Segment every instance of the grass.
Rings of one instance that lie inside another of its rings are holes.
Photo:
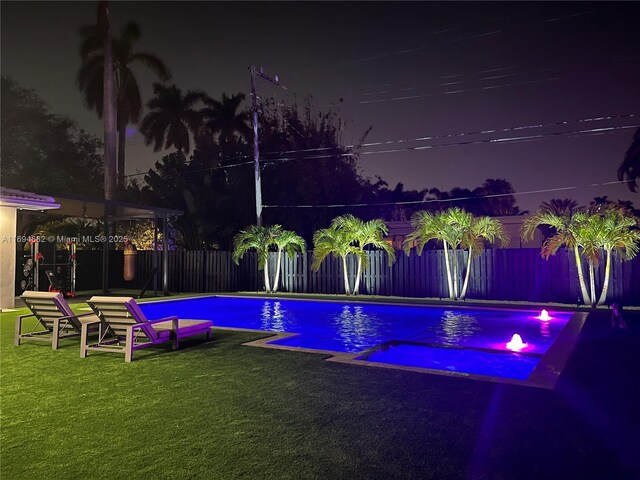
[[[638,368],[640,364],[638,318],[629,320],[635,330],[626,335],[611,335],[604,314],[591,314],[577,348],[554,391],[327,362],[320,355],[241,346],[261,335],[217,329],[211,342],[192,341],[181,351],[150,349],[139,351],[134,362],[126,365],[120,355],[93,353],[81,360],[77,343],[66,339],[58,352],[36,342],[13,347],[14,311],[0,315],[0,376],[1,386],[0,477],[16,479],[51,478],[285,478],[553,479],[640,479]]]

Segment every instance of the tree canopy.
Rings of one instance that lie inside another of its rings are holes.
[[[0,153],[2,158],[1,181],[2,185],[33,192],[58,194],[71,192],[93,196],[101,196],[103,185],[103,164],[100,149],[102,144],[101,140],[83,130],[71,118],[53,113],[50,108],[33,90],[22,87],[10,78],[2,76],[1,83],[2,104],[1,115],[1,136]]]

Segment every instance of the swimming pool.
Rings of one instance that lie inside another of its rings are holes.
[[[542,361],[568,324],[574,313],[552,312],[550,320],[541,320],[538,312],[476,308],[442,307],[326,301],[214,296],[144,303],[140,305],[149,320],[174,315],[184,318],[213,320],[216,327],[256,330],[281,333],[281,335],[258,342],[261,346],[333,353],[336,358],[354,363],[435,371],[464,376],[480,376],[526,382],[541,367]],[[513,350],[506,346],[514,334],[518,334],[526,344],[525,348]]]

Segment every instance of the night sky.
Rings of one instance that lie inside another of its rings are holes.
[[[640,197],[622,185],[588,186],[615,181],[617,169],[640,121],[640,3],[474,3],[334,2],[271,3],[111,2],[112,24],[115,33],[130,19],[140,23],[142,35],[136,49],[154,53],[166,62],[179,89],[203,89],[211,96],[249,91],[248,65],[264,66],[266,74],[278,74],[288,93],[260,81],[260,94],[287,101],[312,94],[320,111],[336,103],[348,124],[343,141],[355,143],[369,126],[373,127],[366,142],[393,142],[365,148],[365,152],[388,151],[361,157],[360,167],[367,176],[379,175],[392,186],[402,181],[406,189],[476,187],[486,178],[507,178],[519,192],[570,187],[580,188],[518,197],[520,207],[534,210],[543,199],[570,197],[587,204],[594,196],[608,195],[610,199],[629,199],[640,205]],[[75,118],[82,127],[101,136],[101,121],[84,107],[74,79],[80,62],[78,26],[95,22],[96,2],[1,2],[1,74],[11,76],[22,86],[34,88],[55,110]],[[144,146],[142,137],[132,129],[127,151],[127,174],[147,170],[161,155]],[[153,77],[137,66],[145,103],[150,98]],[[565,133],[625,126],[623,129],[569,134]],[[411,151],[406,148],[433,145],[448,145]],[[427,141],[400,141],[435,136]],[[608,120],[590,121],[598,117],[616,117]],[[544,127],[512,129],[540,125]]]

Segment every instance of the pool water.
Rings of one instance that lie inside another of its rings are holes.
[[[454,372],[522,379],[526,379],[569,321],[571,313],[551,313],[553,319],[544,321],[536,318],[540,312],[396,305],[229,297],[203,297],[199,298],[145,303],[140,305],[146,316],[153,319],[174,315],[184,318],[213,320],[215,326],[298,334],[269,342],[274,345],[345,353],[362,354],[358,359],[388,364],[420,367]],[[511,351],[505,346],[517,332],[527,345],[520,353]]]

